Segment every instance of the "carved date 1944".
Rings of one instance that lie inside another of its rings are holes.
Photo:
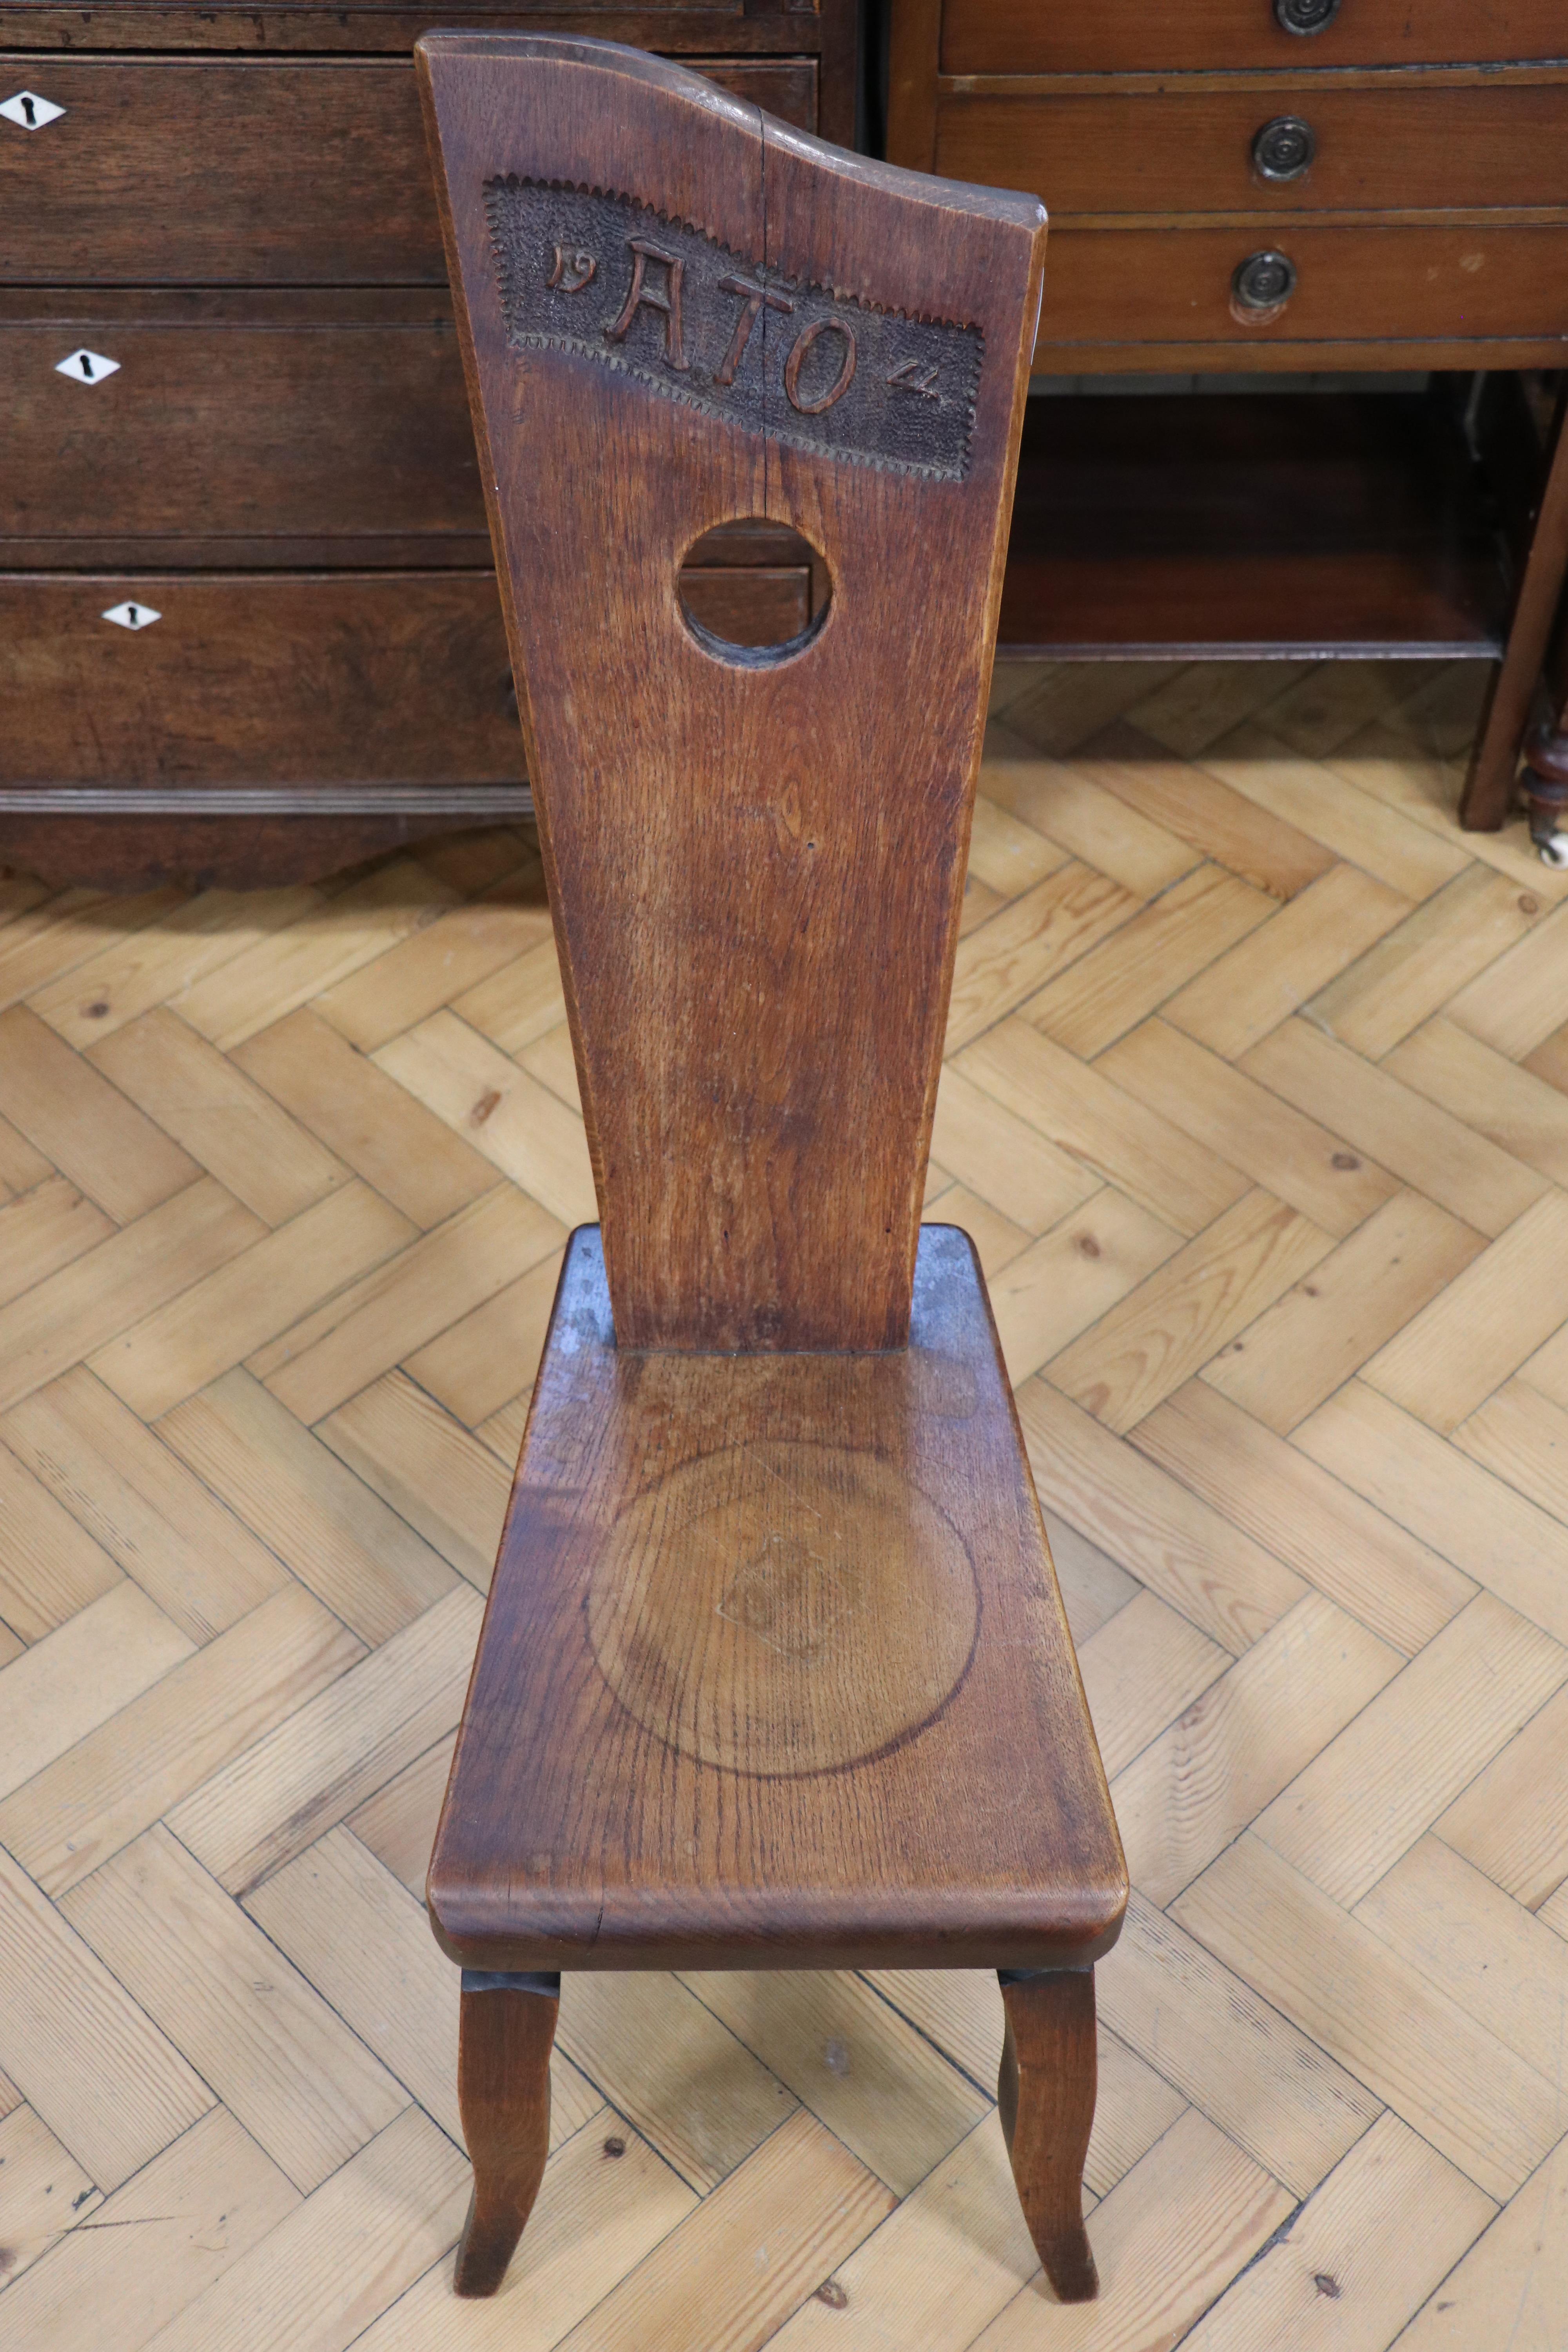
[[[772,438],[844,460],[955,481],[965,475],[984,339],[974,327],[910,317],[747,262],[693,227],[666,219],[627,197],[508,177],[488,184],[487,204],[509,337],[514,346],[565,350],[614,367],[658,394]]]

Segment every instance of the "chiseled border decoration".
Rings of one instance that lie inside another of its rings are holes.
[[[967,475],[984,336],[978,327],[916,317],[815,284],[803,284],[735,255],[705,232],[618,193],[508,175],[487,183],[485,198],[509,339],[514,346],[569,351],[629,375],[659,394],[768,437],[837,459],[944,481]]]

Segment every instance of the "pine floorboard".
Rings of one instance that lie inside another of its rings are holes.
[[[1021,2225],[994,2106],[1002,2009],[994,1979],[970,1972],[569,1979],[554,2062],[552,2151],[533,2223],[498,2300],[460,2305],[449,2280],[468,2179],[455,2096],[457,1977],[427,1934],[421,1883],[563,1243],[594,1197],[536,846],[525,829],[450,837],[307,887],[116,898],[0,876],[0,2352],[1009,2352],[1039,2347],[1255,2352],[1566,2352],[1568,2291],[1568,879],[1536,864],[1522,829],[1468,838],[1451,814],[1479,678],[1464,665],[1003,667],[997,673],[926,1213],[972,1231],[985,1265],[1135,1879],[1126,1936],[1100,1971],[1100,2100],[1086,2191],[1102,2299],[1057,2309]]]

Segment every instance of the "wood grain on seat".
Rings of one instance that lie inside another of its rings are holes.
[[[466,1965],[504,1969],[938,1964],[1019,1968],[1094,1957],[1113,1938],[1126,1895],[1121,1854],[973,1247],[954,1227],[923,1228],[909,1349],[881,1354],[705,1356],[616,1351],[597,1229],[581,1229],[568,1250],[428,1887],[442,1945]]]

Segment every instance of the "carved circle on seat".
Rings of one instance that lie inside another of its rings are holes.
[[[903,1475],[873,1454],[776,1441],[731,1447],[687,1462],[622,1510],[599,1552],[586,1601],[588,1635],[605,1681],[638,1723],[670,1748],[720,1768],[755,1777],[795,1777],[842,1769],[901,1745],[939,1715],[963,1681],[973,1654],[981,1612],[971,1557],[950,1520]]]

